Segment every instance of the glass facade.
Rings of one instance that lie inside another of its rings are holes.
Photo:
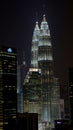
[[[21,66],[17,64],[17,112],[19,113],[23,113],[23,92],[21,82]]]
[[[31,67],[36,68],[38,68],[38,60],[37,62],[38,54],[38,45],[39,39],[38,39],[40,31],[39,28],[38,22],[36,22],[35,28],[33,34],[32,42],[31,55]]]
[[[39,123],[41,120],[41,108],[42,100],[41,95],[42,97],[41,88],[41,75],[38,69],[34,69],[30,68],[29,71],[29,72],[26,77],[26,79],[24,83],[24,112],[33,113],[38,113]]]
[[[36,69],[40,69],[41,71],[41,77],[40,81],[41,83],[41,87],[38,83],[37,89],[38,87],[40,88],[39,91],[41,88],[41,98],[40,100],[41,102],[38,107],[38,109],[40,105],[41,111],[41,124],[40,122],[39,125],[40,127],[42,122],[43,125],[47,124],[46,125],[45,127],[50,127],[50,125],[53,129],[54,120],[59,119],[60,119],[60,92],[59,87],[60,87],[58,83],[58,79],[57,81],[54,77],[53,60],[52,46],[51,41],[50,32],[48,24],[46,20],[45,15],[43,15],[43,19],[41,23],[40,28],[39,27],[37,22],[33,33],[32,41],[31,54],[31,64],[32,68]],[[32,75],[32,80],[31,81],[33,80],[34,82],[34,86],[33,84],[31,88],[30,85],[25,85],[27,89],[26,93],[24,90],[24,100],[26,99],[25,94],[29,92],[28,98],[29,100],[27,101],[31,100],[32,97],[33,97],[34,101],[36,96],[37,98],[38,94],[38,93],[35,92],[38,92],[34,89],[34,94],[31,92],[33,92],[32,89],[33,89],[35,85],[35,80]],[[28,82],[28,84],[31,84],[29,80],[28,80],[31,76],[29,76],[27,75],[28,78],[26,78]],[[33,110],[33,104],[31,105],[32,107],[32,112]],[[36,103],[34,105],[37,109]],[[28,102],[28,105],[31,103]],[[26,105],[27,104],[25,104],[24,109]],[[29,111],[30,113],[30,108]],[[31,94],[32,96],[30,96]],[[28,108],[28,106],[26,107]],[[43,124],[44,122],[45,124]]]
[[[15,116],[16,118],[17,106],[17,62],[16,49],[14,48],[10,48],[2,46],[0,46],[0,129],[2,130],[4,130],[2,129],[7,130],[8,124],[9,115],[10,116]]]

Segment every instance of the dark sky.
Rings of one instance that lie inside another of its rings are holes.
[[[23,0],[15,1],[7,0],[9,1],[4,1],[0,2],[0,44],[15,47],[17,48],[18,55],[18,59],[20,63],[22,63],[21,62],[23,51],[25,52],[25,59],[27,63],[27,66],[29,66],[30,60],[30,52],[32,36],[33,31],[36,19],[38,19],[39,25],[42,19],[42,15],[45,13],[46,14],[46,18],[50,28],[52,45],[53,45],[53,52],[54,62],[55,76],[59,78],[64,82],[66,80],[67,82],[68,73],[68,69],[69,67],[73,67],[73,5],[70,0],[37,0],[21,1]],[[45,8],[42,7],[45,6]],[[37,12],[37,17],[36,15]]]

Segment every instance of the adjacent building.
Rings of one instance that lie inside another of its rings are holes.
[[[23,113],[23,88],[21,82],[21,66],[17,64],[17,112],[22,113]]]
[[[41,83],[41,75],[40,70],[32,68],[31,69],[30,67],[29,72],[26,77],[24,83],[24,87],[23,85],[24,89],[24,97],[23,95],[24,99],[24,112],[33,113],[38,113],[38,121],[40,124],[42,117],[41,118],[42,114],[41,116],[42,112],[42,98]]]
[[[7,130],[9,117],[11,116],[15,118],[16,118],[17,108],[17,53],[15,48],[8,47],[4,46],[0,46],[0,130]]]
[[[24,113],[22,114],[18,114],[17,116],[16,129],[17,130],[26,130],[24,129],[29,130],[38,130],[38,114],[36,113]]]
[[[69,68],[69,95],[70,107],[70,115],[71,123],[73,126],[73,68]]]
[[[36,113],[17,113],[17,118],[10,117],[9,119],[9,123],[8,128],[7,130],[26,130],[24,129],[29,130],[38,130],[38,114]]]

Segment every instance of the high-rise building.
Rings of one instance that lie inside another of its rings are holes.
[[[17,112],[22,113],[23,113],[23,91],[21,81],[21,68],[22,66],[17,64]]]
[[[37,21],[35,27],[33,34],[32,41],[31,55],[31,67],[36,68],[38,68],[38,51],[39,37],[40,31],[39,26]]]
[[[70,118],[70,109],[69,105],[70,107],[69,102],[69,91],[68,82],[66,83],[65,81],[63,85],[61,88],[61,96],[63,100],[62,100],[64,103],[64,113],[62,113],[62,119],[66,119],[69,120]],[[62,109],[63,111],[63,106]]]
[[[42,101],[43,99],[42,114],[43,115],[42,118],[43,122],[50,122],[51,114],[51,96],[52,96],[51,94],[52,88],[54,84],[54,78],[53,65],[53,61],[52,46],[51,41],[50,32],[47,21],[46,22],[45,14],[43,17],[43,21],[41,22],[40,31],[39,37],[38,52],[38,66],[41,70],[42,76],[42,99],[43,97]]]
[[[23,57],[22,62],[20,65],[17,61],[17,112],[22,113],[23,113],[23,83],[25,75],[26,71],[25,73],[26,68],[25,55],[24,50],[23,53]]]
[[[71,123],[73,126],[73,68],[69,68],[69,94],[70,106],[70,113]]]
[[[0,46],[0,130],[7,130],[9,117],[11,116],[15,118],[16,118],[17,106],[17,57],[16,48],[12,48],[4,46]]]
[[[60,88],[58,79],[54,77],[53,61],[53,57],[52,48],[50,32],[48,24],[46,20],[46,19],[45,15],[43,15],[43,19],[41,23],[40,28],[39,27],[38,23],[37,21],[34,29],[32,40],[31,55],[31,66],[34,70],[35,69],[41,70],[41,78],[40,83],[41,81],[41,87],[40,85],[42,95],[41,96],[42,101],[41,99],[41,103],[42,102],[40,105],[41,109],[41,122],[45,125],[46,123],[46,127],[51,127],[49,126],[53,127],[54,123],[54,120],[60,119]],[[27,90],[30,90],[30,92],[32,92],[31,90],[33,86],[35,87],[35,84]],[[32,76],[33,80],[34,82],[34,79]],[[37,98],[37,94],[36,92],[36,96]],[[32,96],[28,97],[31,98],[31,97]],[[28,88],[27,86],[26,88]],[[27,91],[26,92],[27,94]],[[34,99],[34,96],[33,97]]]
[[[40,70],[34,68],[30,68],[29,71],[29,72],[26,77],[25,79],[24,86],[24,112],[33,113],[38,113],[38,121],[41,122],[41,113],[42,109],[41,111],[42,106],[41,108],[42,104],[42,99],[41,95],[42,97],[41,88],[41,75]]]

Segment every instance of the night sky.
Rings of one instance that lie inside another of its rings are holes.
[[[30,54],[32,35],[36,20],[38,20],[39,23],[39,25],[42,20],[42,17],[44,13],[46,14],[46,18],[49,25],[51,35],[51,39],[53,47],[54,66],[55,76],[56,77],[60,78],[61,82],[67,81],[68,77],[68,69],[69,67],[73,67],[73,5],[70,0],[36,0],[19,1],[15,1],[7,0],[9,1],[4,1],[0,2],[0,44],[2,45],[6,45],[11,47],[15,47],[17,48],[18,56],[18,60],[20,64],[22,63],[22,59],[23,51],[25,52],[25,60],[27,64],[27,69],[30,65],[30,60],[31,52]]]

